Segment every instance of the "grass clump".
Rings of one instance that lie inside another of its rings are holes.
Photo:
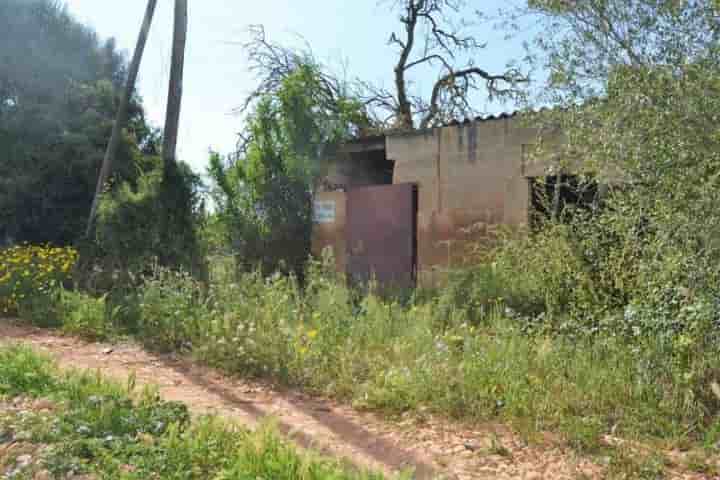
[[[52,392],[56,386],[56,381],[53,372],[51,362],[45,357],[35,355],[30,349],[19,347],[0,348],[0,396],[15,396],[24,394],[38,396]]]
[[[50,361],[25,347],[0,348],[0,395],[6,398],[21,397],[0,413],[0,443],[22,443],[34,458],[19,465],[17,459],[0,458],[0,473],[5,466],[20,478],[31,478],[42,469],[55,478],[87,474],[107,479],[206,479],[257,478],[317,480],[333,479],[381,480],[382,476],[349,471],[337,463],[299,452],[292,446],[280,439],[271,424],[253,433],[206,416],[191,421],[186,406],[175,402],[162,402],[151,390],[135,391],[132,380],[124,386],[103,379],[99,374],[79,373],[60,373]],[[22,401],[22,397],[48,399],[41,410],[29,399]]]
[[[116,318],[119,312],[117,309],[109,312],[106,300],[107,296],[96,298],[81,292],[68,290],[62,290],[60,300],[62,304],[62,330],[66,333],[92,340],[102,341],[114,336],[118,331]]]

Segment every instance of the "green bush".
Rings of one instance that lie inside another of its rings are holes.
[[[187,273],[161,268],[157,268],[152,276],[147,277],[140,288],[138,299],[138,311],[139,315],[138,332],[142,341],[149,347],[165,351],[191,348],[194,340],[201,330],[201,324],[207,321],[207,310],[203,284]]]
[[[48,357],[37,355],[28,347],[20,346],[0,348],[0,395],[19,395],[23,394],[34,395],[41,395],[51,393],[56,387],[55,372]]]
[[[62,328],[64,332],[91,340],[103,341],[107,339],[117,332],[117,326],[115,321],[118,312],[107,311],[106,302],[106,297],[94,298],[84,293],[72,291],[63,291],[61,295],[62,307]]]
[[[205,278],[206,268],[202,243],[199,239],[199,232],[204,216],[204,207],[200,194],[201,180],[186,164],[181,163],[167,170],[158,156],[144,159],[145,165],[138,165],[141,174],[135,182],[124,182],[114,189],[104,194],[98,212],[95,242],[85,245],[85,273],[87,277],[95,277],[95,285],[105,292],[119,285],[132,284],[132,276],[149,272],[151,265],[158,264],[167,268],[182,269],[190,272],[198,278]]]
[[[45,328],[56,328],[62,326],[63,314],[61,300],[61,287],[52,286],[32,293],[17,301],[17,313],[20,318],[34,326]]]
[[[519,271],[520,246],[539,241],[537,237],[505,244],[489,265],[454,275],[448,288],[424,301],[383,298],[351,290],[320,264],[312,265],[302,286],[293,276],[275,275],[267,278],[260,272],[221,276],[222,281],[206,285],[187,274],[160,268],[144,279],[134,298],[118,296],[111,307],[108,297],[94,298],[78,293],[64,292],[60,303],[65,331],[93,338],[107,338],[123,323],[118,319],[128,311],[137,315],[137,335],[150,349],[189,352],[202,362],[245,376],[262,376],[348,401],[359,407],[378,409],[393,414],[409,411],[427,411],[474,421],[503,419],[523,428],[563,431],[572,445],[582,449],[595,449],[600,435],[611,431],[631,437],[656,437],[678,441],[710,441],[720,421],[720,399],[716,394],[720,373],[717,337],[712,336],[716,304],[699,298],[668,311],[648,309],[648,303],[633,303],[597,318],[581,315],[576,306],[604,304],[587,293],[590,287],[565,283],[562,275],[575,264],[559,260],[576,250],[567,246],[554,258],[542,258],[539,253],[526,252],[526,265]],[[550,244],[569,244],[573,239],[568,228],[557,228],[567,236],[542,239]],[[587,285],[596,285],[587,274]]]
[[[329,77],[323,67],[309,52],[298,52],[270,45],[260,35],[255,38],[251,61],[255,61],[272,51],[283,51],[291,61],[291,67],[252,95],[248,104],[244,150],[224,160],[217,154],[211,155],[208,173],[212,183],[211,193],[217,209],[215,230],[225,237],[225,242],[235,255],[240,270],[249,271],[259,268],[268,276],[279,270],[302,278],[311,247],[312,229],[312,200],[319,183],[323,161],[341,143],[353,137],[358,130],[366,130],[371,123],[361,101],[343,81],[329,80],[334,87],[327,89]],[[256,66],[259,72],[272,67],[260,60]]]
[[[438,317],[442,326],[455,326],[468,322],[475,324],[483,321],[492,312],[498,308],[507,308],[509,313],[515,313],[527,317],[534,317],[546,311],[548,304],[562,303],[563,299],[555,298],[549,299],[536,274],[527,263],[534,260],[531,255],[520,253],[526,245],[524,241],[515,240],[514,247],[506,246],[493,263],[485,263],[472,267],[450,272],[447,284],[435,297],[438,304]],[[545,264],[543,268],[553,268],[553,265]]]
[[[73,270],[78,258],[76,250],[69,248],[56,248],[48,245],[34,246],[26,244],[0,250],[0,314],[18,315],[40,326],[55,326],[59,323],[57,306],[58,302],[56,291],[71,279]]]

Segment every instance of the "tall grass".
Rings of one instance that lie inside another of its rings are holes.
[[[245,376],[263,376],[348,401],[359,407],[379,409],[392,414],[419,409],[471,421],[506,420],[531,431],[546,429],[564,432],[571,443],[580,448],[593,448],[603,433],[613,432],[635,438],[656,437],[680,442],[706,440],[719,430],[720,399],[713,395],[711,385],[720,369],[720,358],[701,351],[683,350],[657,336],[629,339],[619,334],[561,335],[546,329],[531,328],[531,321],[507,306],[519,298],[498,299],[501,279],[489,269],[483,269],[471,289],[456,286],[427,301],[396,301],[355,293],[315,266],[302,289],[294,279],[283,276],[268,278],[255,274],[242,274],[234,282],[211,285],[205,296],[200,293],[201,287],[186,275],[168,274],[146,283],[141,294],[141,315],[151,334],[142,335],[151,347],[173,349],[181,346],[205,363]]]
[[[223,279],[205,286],[187,274],[159,270],[131,296],[133,305],[114,312],[133,311],[137,319],[132,322],[140,340],[154,350],[187,352],[202,362],[242,376],[263,377],[347,401],[360,408],[371,408],[394,414],[410,411],[427,411],[467,421],[503,420],[527,431],[550,430],[563,432],[571,444],[581,449],[594,449],[603,434],[611,432],[631,438],[659,438],[677,443],[700,442],[714,446],[720,439],[720,399],[714,392],[720,379],[720,347],[700,335],[628,335],[621,323],[610,317],[598,321],[603,330],[594,329],[563,315],[561,298],[548,299],[553,309],[542,303],[556,288],[536,285],[542,278],[527,274],[521,282],[501,265],[486,265],[452,278],[450,286],[430,297],[393,300],[353,291],[327,271],[326,265],[313,264],[302,287],[291,277],[278,275],[269,278],[255,273],[213,276]],[[87,321],[77,297],[71,297],[66,330],[102,337],[122,320],[94,327],[99,309],[92,299]],[[568,268],[560,262],[542,268]],[[579,298],[584,294],[576,287],[571,296]],[[561,272],[553,277],[562,284]]]

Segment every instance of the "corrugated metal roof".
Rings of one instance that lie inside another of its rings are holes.
[[[482,116],[478,116],[473,118],[467,118],[462,121],[458,120],[454,120],[446,124],[442,125],[442,127],[448,126],[452,126],[465,125],[475,122],[484,122],[489,121],[500,120],[514,117],[523,112],[520,111],[515,111],[511,112],[504,112],[496,114],[490,114]]]
[[[516,117],[528,113],[534,114],[545,113],[554,109],[547,107],[541,107],[541,108],[529,110],[516,110],[508,112],[504,112],[479,116],[472,118],[467,118],[463,120],[454,120],[440,126],[441,127],[451,126],[466,125],[475,122],[483,122],[507,119]]]
[[[349,144],[361,144],[372,143],[384,140],[388,136],[419,133],[432,130],[436,128],[441,128],[454,126],[467,125],[478,122],[487,122],[514,118],[527,113],[534,113],[536,114],[550,111],[553,109],[546,107],[530,110],[517,110],[492,114],[488,114],[462,120],[457,119],[435,127],[431,127],[425,130],[418,129],[405,132],[398,132],[390,131],[386,134],[379,134],[357,138],[346,143]]]

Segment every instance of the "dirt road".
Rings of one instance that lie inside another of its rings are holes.
[[[48,331],[13,325],[8,321],[0,320],[0,343],[27,343],[52,355],[63,368],[98,369],[105,375],[122,381],[135,374],[138,385],[156,385],[163,399],[185,402],[195,414],[215,414],[251,427],[271,417],[281,430],[299,445],[347,460],[355,465],[394,474],[405,469],[414,469],[416,479],[585,479],[604,478],[603,467],[577,455],[549,438],[545,445],[528,445],[506,428],[494,424],[470,429],[434,418],[413,416],[404,421],[391,422],[369,413],[358,411],[330,400],[316,398],[263,383],[228,377],[216,371],[193,364],[190,360],[171,355],[151,354],[134,344],[94,344],[63,336]],[[704,477],[686,473],[673,478],[699,479]]]

